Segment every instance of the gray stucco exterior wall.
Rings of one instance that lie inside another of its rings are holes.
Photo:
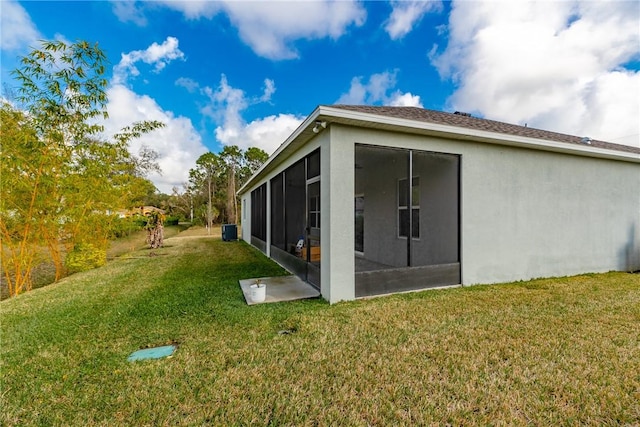
[[[295,162],[319,147],[321,151],[321,294],[332,303],[355,298],[354,247],[354,195],[358,193],[354,180],[355,144],[418,150],[460,156],[460,254],[462,285],[485,284],[593,272],[640,270],[640,162],[613,160],[458,139],[449,139],[365,128],[333,123],[298,150],[280,162],[241,194],[243,205],[242,237],[250,243],[250,192]],[[447,198],[440,194],[424,195],[433,202]],[[373,208],[374,199],[367,196],[366,209]],[[388,221],[395,221],[395,207]],[[366,247],[365,252],[371,254],[376,249]],[[435,234],[451,230],[431,230]],[[397,180],[388,185],[395,188]],[[379,181],[383,176],[371,177]]]
[[[640,270],[640,164],[474,142],[467,142],[349,127],[341,134],[342,138],[359,143],[438,152],[461,155],[461,255],[463,284],[493,283],[534,278],[616,270]]]
[[[468,283],[484,283],[615,270],[635,270],[640,268],[640,164],[529,150],[493,146],[484,148],[476,147],[463,158],[463,282]]]
[[[322,251],[321,274],[321,294],[331,303],[343,300],[351,300],[355,298],[354,221],[354,203],[353,199],[354,189],[353,169],[354,165],[354,143],[343,136],[344,128],[336,126],[329,128],[330,138],[322,141],[321,150],[321,204],[322,208],[321,227],[321,243]]]

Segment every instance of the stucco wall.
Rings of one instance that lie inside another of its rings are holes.
[[[463,280],[467,283],[487,283],[530,278],[616,270],[634,270],[640,268],[640,164],[502,147],[483,148],[475,146],[463,158]]]
[[[341,138],[358,143],[407,148],[461,155],[461,246],[462,280],[464,284],[489,283],[533,278],[615,270],[634,270],[640,268],[640,164],[524,149],[472,142],[465,142],[346,127],[340,134]]]
[[[640,164],[464,141],[396,133],[331,124],[328,128],[243,194],[244,212],[251,212],[249,193],[256,187],[319,147],[321,151],[321,244],[322,248],[321,281],[321,294],[331,302],[354,299],[354,194],[358,193],[354,180],[355,144],[366,144],[460,155],[460,252],[463,284],[493,283],[534,278],[616,270],[640,270]],[[365,215],[370,215],[374,203],[367,193],[365,200]],[[249,219],[243,221],[243,238],[249,239]],[[393,205],[393,216],[387,220],[396,222],[396,209]],[[432,202],[443,194],[431,194]],[[453,168],[445,168],[445,174],[452,174]],[[371,254],[372,248],[365,248],[365,253]]]
[[[344,135],[347,128],[335,126],[330,126],[322,135],[329,136],[322,140],[321,147],[321,246],[322,250],[321,273],[321,294],[332,303],[344,300],[351,300],[355,298],[354,225],[354,181],[353,172],[355,151],[353,141]]]

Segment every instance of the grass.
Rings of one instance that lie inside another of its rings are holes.
[[[146,238],[147,232],[144,230],[131,231],[129,235],[115,240],[111,242],[107,251],[107,257],[109,260],[129,253],[147,247]],[[48,250],[43,247],[40,251],[39,257],[43,260],[32,269],[32,289],[37,289],[49,285],[55,281],[55,266],[48,254]],[[167,238],[174,236],[186,229],[187,225],[178,225],[174,226],[167,226],[164,230],[164,236]],[[9,291],[5,276],[1,274],[0,279],[0,301],[9,298]],[[66,249],[60,244],[62,257],[66,256]]]
[[[222,242],[217,238],[177,237],[151,256],[149,251],[138,251],[134,257],[117,259],[100,269],[78,274],[61,282],[0,303],[2,315],[1,369],[2,425],[416,425],[639,425],[640,413],[640,274],[614,273],[415,293],[330,305],[320,300],[246,306],[237,279],[285,274],[283,270],[243,242]],[[129,363],[125,358],[136,349],[176,342],[180,346],[172,358]]]
[[[129,253],[138,250],[148,247],[148,243],[146,242],[147,232],[146,230],[136,230],[127,236],[117,239],[110,243],[107,253],[108,259],[112,259]],[[188,228],[186,225],[180,224],[181,225],[168,226],[164,227],[164,237],[165,239],[176,236]]]

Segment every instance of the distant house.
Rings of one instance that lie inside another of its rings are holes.
[[[457,284],[472,285],[592,272],[640,270],[640,149],[472,117],[467,114],[440,112],[411,107],[377,107],[336,105],[318,107],[239,191],[242,202],[242,237],[291,271],[318,288],[325,299],[334,302],[366,296]]]
[[[123,218],[132,216],[136,215],[140,215],[144,216],[152,212],[157,212],[164,215],[165,211],[161,209],[154,206],[140,206],[127,210],[118,210],[114,212],[118,217]]]
[[[158,208],[154,206],[142,206],[137,208],[132,212],[134,212],[144,216],[150,213],[155,212],[164,215],[165,213],[166,212],[162,209]]]

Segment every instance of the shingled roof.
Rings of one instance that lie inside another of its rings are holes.
[[[534,128],[474,117],[462,113],[450,113],[414,107],[371,106],[355,105],[330,105],[330,107],[344,110],[417,121],[443,125],[447,125],[471,129],[544,140],[585,146],[584,137],[568,135]],[[588,140],[591,147],[630,153],[640,154],[640,148],[597,140]]]

